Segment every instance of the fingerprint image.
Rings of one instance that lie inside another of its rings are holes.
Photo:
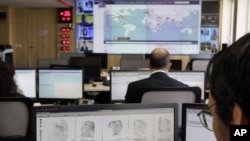
[[[114,121],[110,121],[108,124],[108,128],[110,129],[113,136],[121,135],[122,129],[122,124],[121,120],[116,120]]]
[[[86,138],[93,138],[94,136],[95,129],[95,125],[94,121],[85,121],[82,123],[81,130],[81,137]]]
[[[166,118],[160,117],[158,121],[159,132],[161,133],[164,132],[164,133],[172,131],[171,130],[171,122]]]
[[[55,123],[53,129],[55,130],[53,130],[48,138],[48,141],[66,141],[68,137],[68,125],[66,121],[65,120],[61,120],[61,121]]]
[[[134,120],[134,132],[135,136],[140,137],[146,137],[147,125],[145,120],[140,120],[136,119],[138,120]]]

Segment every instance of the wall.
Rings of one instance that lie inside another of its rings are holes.
[[[1,22],[0,23],[0,44],[8,44],[10,41],[10,30],[9,19],[5,20],[7,21]],[[9,13],[10,9],[9,11],[10,8],[1,8],[0,6],[0,12],[5,12]]]
[[[0,39],[0,43],[4,43],[13,45],[14,51],[14,65],[17,67],[36,67],[36,58],[59,58],[61,52],[61,44],[60,31],[61,27],[67,27],[69,24],[58,24],[56,20],[56,9],[50,8],[41,8],[43,9],[35,8],[0,8],[0,11],[4,11],[8,12],[8,19],[5,23],[0,23]],[[108,55],[108,69],[112,66],[119,66],[120,59],[121,55]],[[179,55],[181,56],[172,55],[170,59],[178,59],[182,60],[182,69],[184,70],[189,60],[189,55]],[[70,36],[71,48],[69,52],[75,52],[75,29],[73,28],[70,32]],[[231,33],[228,33],[228,35],[223,35],[222,42],[224,42],[230,36],[231,38]],[[34,27],[32,24],[36,23],[35,21],[39,21]],[[221,33],[224,32],[225,28],[221,29]],[[228,10],[228,9],[223,11],[224,15]],[[231,4],[224,2],[223,4],[231,5]],[[73,15],[73,19],[75,19],[75,15]],[[227,6],[223,6],[224,9]]]

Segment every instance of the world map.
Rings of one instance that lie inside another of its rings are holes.
[[[174,6],[155,6],[133,7],[130,8],[121,6],[119,7],[113,7],[105,10],[104,15],[104,40],[119,40],[123,39],[134,41],[144,42],[165,41],[197,41],[199,36],[200,28],[200,11],[199,7],[195,6]]]

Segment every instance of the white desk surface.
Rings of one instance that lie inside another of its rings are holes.
[[[93,82],[97,85],[95,87],[91,85],[93,84],[84,84],[84,91],[97,91],[95,92],[102,91],[109,91],[110,89],[110,87],[109,86],[105,86],[104,87],[103,82]]]

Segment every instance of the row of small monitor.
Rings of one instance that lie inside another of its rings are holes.
[[[75,69],[67,69],[16,69],[16,74],[15,76],[18,87],[22,90],[24,95],[31,98],[46,99],[77,99],[83,97],[84,87],[84,82],[85,74],[83,68]],[[151,72],[148,70],[111,70],[110,73],[110,87],[111,101],[124,101],[128,85],[131,82],[149,77]],[[191,86],[197,86],[201,88],[202,92],[202,99],[204,99],[205,87],[205,79],[204,72],[186,71],[178,71],[174,72],[169,72],[168,75],[178,80]]]
[[[182,126],[178,128],[178,105],[174,103],[166,103],[164,104],[112,104],[98,105],[52,106],[45,106],[35,107],[35,115],[36,122],[35,126],[36,134],[36,140],[39,141],[47,140],[54,141],[61,140],[80,141],[97,141],[120,140],[132,141],[136,140],[145,141],[178,141],[181,136],[183,141],[216,141],[214,133],[206,129],[201,123],[197,114],[208,106],[204,104],[198,104],[184,103],[182,106]],[[181,129],[181,135],[178,135]]]
[[[83,94],[83,75],[84,77],[83,69],[37,69],[39,70],[33,69],[16,69],[15,72],[15,79],[18,87],[21,91],[26,97],[29,97],[34,99],[37,98],[36,94],[38,91],[38,98],[59,99],[73,99],[82,98]]]

